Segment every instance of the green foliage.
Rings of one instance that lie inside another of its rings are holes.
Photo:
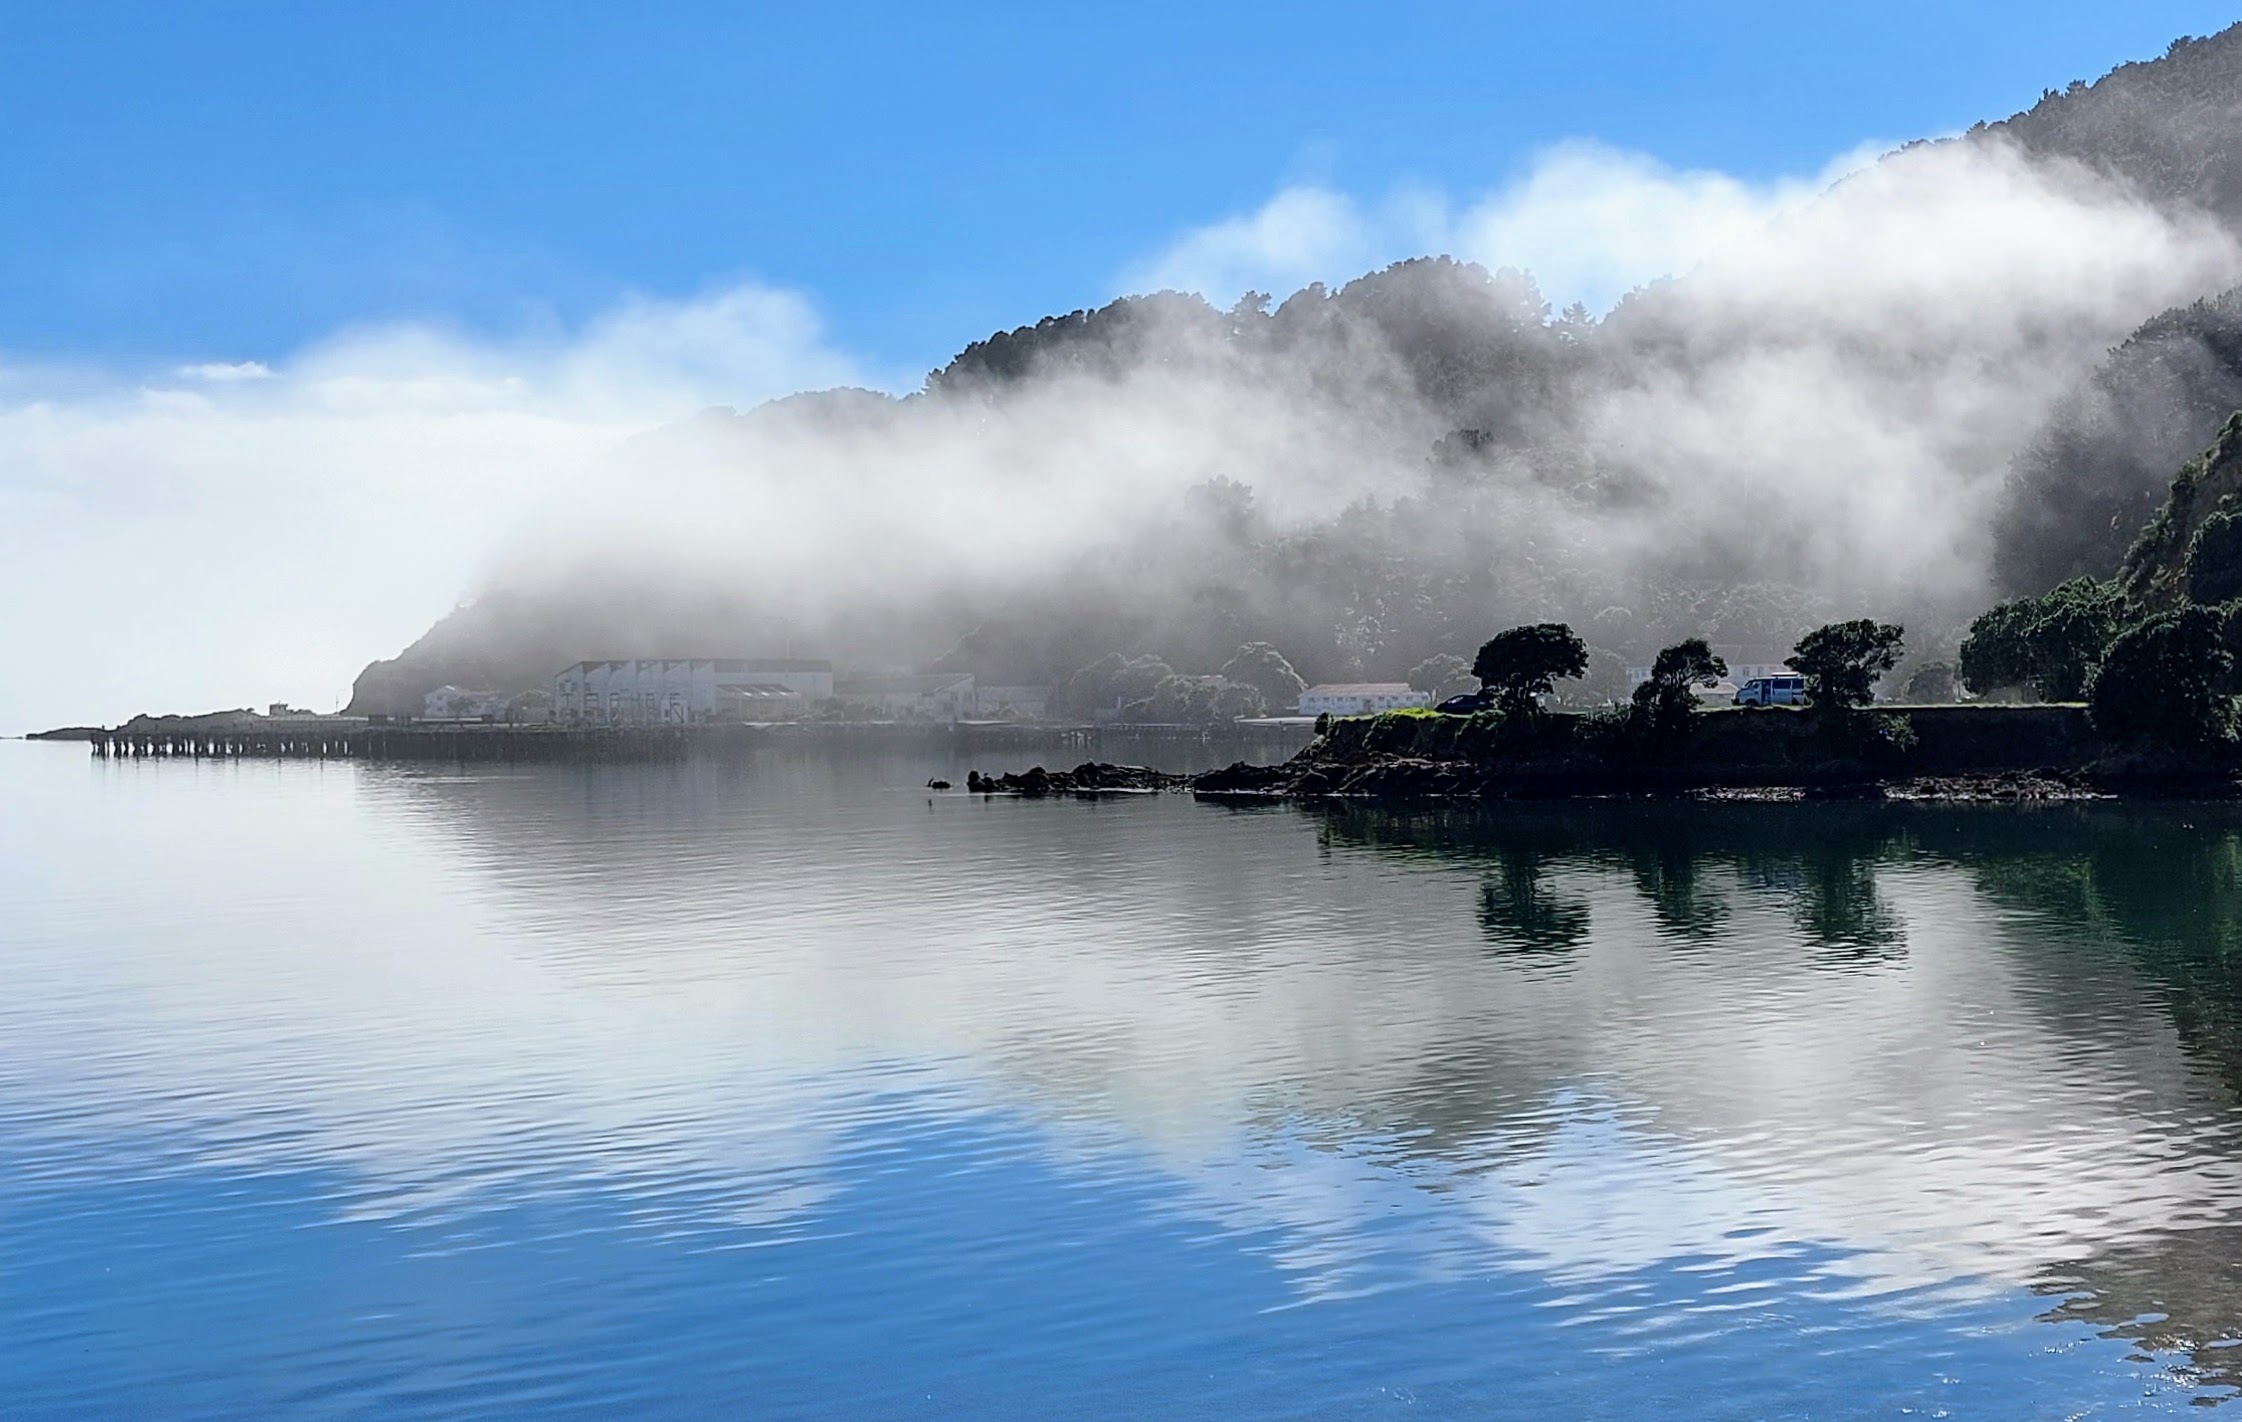
[[[1258,692],[1265,707],[1289,709],[1296,706],[1306,684],[1286,658],[1271,643],[1257,641],[1244,644],[1220,669],[1218,674],[1229,681],[1249,686]]]
[[[1244,717],[1257,717],[1269,714],[1270,708],[1267,699],[1259,687],[1217,676],[1212,702],[1212,720],[1218,724]],[[1288,712],[1297,701],[1286,703],[1284,709]]]
[[[1508,629],[1482,645],[1470,671],[1496,694],[1498,707],[1508,715],[1531,716],[1539,712],[1538,697],[1551,693],[1558,678],[1584,676],[1588,665],[1587,645],[1564,623],[1542,623]]]
[[[1809,697],[1815,706],[1831,710],[1846,710],[1867,705],[1873,698],[1875,681],[1897,664],[1904,633],[1899,625],[1877,623],[1870,619],[1856,619],[1820,627],[1799,640],[1786,664],[1806,677]]]
[[[1477,689],[1470,663],[1451,653],[1439,653],[1420,662],[1408,672],[1407,682],[1411,689],[1429,694],[1435,704],[1454,696]]]
[[[2166,500],[2127,552],[2119,574],[2122,587],[2135,598],[2147,598],[2177,570],[2175,566],[2188,549],[2184,545],[2205,481],[2214,473],[2242,458],[2242,410],[2228,416],[2208,448],[2182,466],[2171,482]]]
[[[1951,703],[1956,699],[1957,677],[1955,665],[1944,661],[1930,661],[1919,666],[1908,678],[1904,692],[1905,699],[1915,704],[1938,704]]]
[[[1163,681],[1174,675],[1172,668],[1159,658],[1147,655],[1133,658],[1114,653],[1098,659],[1067,677],[1054,694],[1053,701],[1058,710],[1079,715],[1113,711],[1130,703],[1149,700]]]
[[[2043,701],[2071,701],[2081,699],[2090,671],[2113,637],[2124,612],[2123,596],[2114,584],[2078,577],[2037,598],[2020,599],[1994,607],[1975,620],[1959,650],[1960,670],[1965,686],[1981,695],[2008,688],[2028,687]]]
[[[2223,603],[2242,595],[2242,516],[2233,511],[2231,495],[2220,508],[2205,516],[2190,541],[2184,567],[2187,595],[2193,601],[2205,604]]]
[[[1189,677],[1170,674],[1157,685],[1149,699],[1123,708],[1126,719],[1165,723],[1211,725],[1225,723],[1238,716],[1262,714],[1265,702],[1258,688],[1220,676]]]
[[[2174,472],[2216,439],[2222,424],[2242,403],[2242,287],[2154,316],[2109,354],[2088,378],[2057,404],[2047,426],[2015,457],[1993,524],[1995,571],[2003,587],[2046,588],[2077,575],[2108,576],[2128,561],[2128,543],[2154,519]],[[2165,524],[2135,549],[2133,561],[2179,551],[2168,542],[2176,526]]]
[[[2228,741],[2233,736],[2234,712],[2232,697],[2220,689],[2234,670],[2234,658],[2222,642],[2222,614],[2191,605],[2153,616],[2127,630],[2113,642],[2088,686],[2090,715],[2098,732],[2110,741],[2181,750],[2199,749]]]
[[[1634,690],[1632,699],[1636,714],[1657,732],[1669,735],[1686,729],[1697,705],[1696,688],[1713,686],[1729,673],[1725,660],[1713,653],[1705,638],[1693,637],[1661,650],[1655,658],[1649,678]]]

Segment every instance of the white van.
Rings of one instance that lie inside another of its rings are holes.
[[[1807,701],[1806,678],[1802,675],[1782,675],[1769,677],[1752,678],[1737,690],[1733,700],[1739,706],[1761,706],[1803,704]]]

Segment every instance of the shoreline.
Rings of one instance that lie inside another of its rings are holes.
[[[2188,755],[2113,744],[2097,734],[2080,704],[1895,706],[1841,716],[1778,708],[1701,715],[1671,732],[1648,731],[1613,716],[1554,713],[1510,723],[1497,716],[1404,712],[1340,719],[1289,759],[1260,765],[1245,760],[1187,777],[1097,763],[975,779],[986,793],[1040,795],[1099,790],[1126,776],[1136,788],[1187,790],[1203,799],[1244,803],[1293,800],[1473,802],[1559,800],[1630,800],[1768,802],[1851,801],[2015,803],[2139,799],[2231,800],[2242,796],[2234,758],[2209,751]]]

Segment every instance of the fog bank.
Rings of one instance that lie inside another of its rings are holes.
[[[1765,582],[1851,612],[1959,617],[1984,597],[1992,502],[2007,461],[2103,352],[2151,314],[2242,278],[2235,239],[2212,220],[2155,208],[2080,170],[1975,142],[1914,148],[1867,167],[1849,155],[1817,177],[1761,186],[1590,147],[1556,150],[1503,192],[1464,203],[1421,194],[1368,210],[1338,194],[1288,189],[1258,212],[1184,234],[1129,275],[1204,288],[1212,301],[1147,301],[967,352],[912,398],[830,396],[729,416],[798,389],[915,386],[829,348],[808,296],[745,285],[678,302],[633,298],[580,330],[528,340],[401,324],[348,331],[280,360],[202,358],[143,373],[0,367],[0,551],[22,575],[0,634],[32,674],[0,683],[0,729],[284,699],[332,708],[366,659],[395,652],[464,598],[503,608],[460,638],[506,640],[512,623],[541,619],[540,644],[520,657],[818,652],[864,668],[922,665],[946,654],[995,675],[1049,678],[1109,650],[1160,650],[1188,672],[1251,636],[1273,639],[1311,675],[1384,674],[1523,618],[1617,611],[1604,641],[1664,635],[1672,587]],[[1340,262],[1377,262],[1398,240],[1447,250],[1486,269],[1420,264],[1269,305],[1237,301],[1239,282],[1314,278]],[[1661,276],[1605,311],[1549,306]]]

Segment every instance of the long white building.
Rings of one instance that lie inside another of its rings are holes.
[[[695,725],[716,720],[780,720],[798,716],[833,695],[832,664],[819,660],[682,659],[629,659],[579,662],[555,675],[554,713],[564,723]]]
[[[1300,695],[1297,708],[1300,715],[1354,715],[1430,705],[1430,693],[1413,690],[1405,683],[1352,683],[1348,684],[1321,684],[1307,688]]]

